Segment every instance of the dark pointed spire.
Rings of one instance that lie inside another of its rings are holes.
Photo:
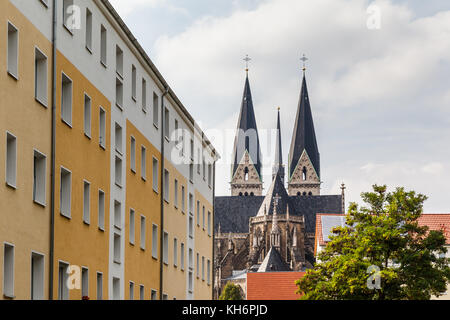
[[[284,184],[284,174],[285,176],[282,155],[282,148],[281,135],[280,114],[280,108],[278,108],[277,123],[276,143],[275,148],[275,156],[272,173],[272,179],[276,179],[275,178],[278,172],[279,173],[282,181]]]
[[[233,153],[232,177],[233,177],[245,153],[248,152],[251,160],[262,181],[261,167],[262,159],[259,139],[253,104],[248,75],[246,77],[240,113],[237,127],[237,131],[234,144]]]
[[[298,107],[290,150],[289,157],[289,178],[290,180],[303,153],[305,150],[320,180],[320,156],[316,139],[315,131],[308,93],[305,74],[305,70],[303,70],[303,76],[302,85]]]

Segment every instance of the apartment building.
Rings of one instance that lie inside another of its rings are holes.
[[[101,0],[8,0],[0,2],[0,40],[3,45],[0,60],[0,129],[5,140],[0,145],[0,167],[0,177],[5,183],[0,189],[0,198],[3,204],[0,215],[0,278],[4,299],[139,299],[148,300],[171,299],[212,299],[214,171],[219,155],[108,1]]]

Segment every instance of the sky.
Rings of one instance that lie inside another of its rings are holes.
[[[230,195],[230,168],[232,140],[238,118],[245,78],[245,54],[251,57],[249,76],[258,127],[262,143],[264,184],[266,191],[270,184],[274,145],[270,143],[271,132],[276,126],[276,108],[280,106],[283,149],[283,159],[287,161],[299,96],[302,74],[300,57],[305,53],[308,58],[306,76],[321,160],[322,194],[340,194],[340,183],[346,183],[346,201],[360,202],[360,192],[370,191],[373,184],[386,184],[391,189],[401,186],[429,196],[424,208],[425,213],[450,213],[450,185],[450,2],[446,0],[312,0],[110,0],[182,102],[204,130],[222,157],[217,165],[216,195]],[[227,139],[219,137],[219,133],[226,133]]]

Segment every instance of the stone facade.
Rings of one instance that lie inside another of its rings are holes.
[[[236,170],[231,182],[231,192],[232,196],[262,196],[263,185],[260,177],[250,157],[248,152],[245,152],[243,157]]]
[[[316,196],[320,195],[320,188],[321,182],[307,153],[305,149],[297,165],[289,182],[288,187],[288,191],[289,195],[294,196]]]

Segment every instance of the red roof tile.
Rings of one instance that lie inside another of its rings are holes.
[[[440,231],[441,230],[443,231],[446,238],[446,244],[450,244],[450,214],[423,214],[418,220],[419,225],[422,226],[428,226],[430,230]]]
[[[296,300],[301,296],[295,293],[299,288],[295,285],[295,281],[301,279],[305,274],[305,272],[255,272],[251,273],[247,273],[247,300]]]

